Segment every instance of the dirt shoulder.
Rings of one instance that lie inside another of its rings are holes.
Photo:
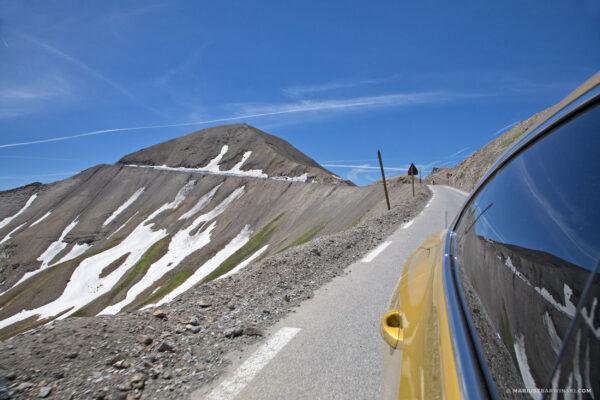
[[[158,310],[152,309],[125,313],[114,316],[103,316],[55,321],[43,327],[26,332],[0,343],[0,375],[4,381],[0,385],[0,398],[115,399],[182,399],[194,390],[215,379],[225,368],[227,354],[261,340],[265,330],[313,295],[313,291],[335,277],[346,273],[344,269],[379,244],[402,224],[414,218],[432,196],[427,186],[416,185],[414,199],[409,189],[392,210],[361,223],[343,232],[319,237],[309,242],[254,263],[232,276],[196,287]]]

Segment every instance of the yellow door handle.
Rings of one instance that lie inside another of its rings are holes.
[[[384,315],[382,319],[380,331],[383,338],[386,343],[391,347],[395,349],[402,348],[403,342],[403,314],[398,310],[390,310]]]

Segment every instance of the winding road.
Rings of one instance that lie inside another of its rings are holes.
[[[441,186],[429,186],[434,195],[424,210],[412,221],[405,224],[361,260],[348,267],[348,274],[336,278],[316,291],[313,297],[271,328],[262,342],[231,357],[232,364],[218,381],[191,394],[191,399],[223,400],[228,399],[372,399],[379,398],[383,342],[379,334],[380,319],[387,310],[388,301],[400,277],[404,263],[417,246],[433,233],[445,229],[452,221],[468,195],[453,188]]]

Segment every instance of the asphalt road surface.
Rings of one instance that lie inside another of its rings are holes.
[[[271,328],[265,340],[253,347],[230,357],[232,364],[216,383],[192,393],[191,399],[223,400],[228,399],[260,400],[271,399],[379,399],[383,343],[379,331],[380,319],[387,310],[388,301],[401,275],[401,269],[409,256],[419,244],[432,234],[446,228],[453,220],[466,198],[466,194],[455,189],[442,186],[430,186],[434,193],[433,198],[423,211],[413,221],[406,223],[374,250],[348,268],[349,274],[336,278],[315,292],[313,297]]]

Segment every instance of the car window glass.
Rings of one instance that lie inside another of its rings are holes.
[[[600,113],[596,108],[561,126],[539,140],[515,157],[494,176],[468,204],[456,228],[456,253],[462,280],[472,286],[496,332],[497,341],[501,341],[521,376],[523,387],[543,388],[550,374],[580,298],[582,290],[600,254],[600,206],[600,181],[597,177],[600,170]],[[599,342],[597,338],[589,342],[591,354],[597,354]],[[593,370],[591,380],[600,381],[600,373]],[[598,320],[598,307],[592,311],[592,319]],[[472,319],[479,317],[470,310]]]

